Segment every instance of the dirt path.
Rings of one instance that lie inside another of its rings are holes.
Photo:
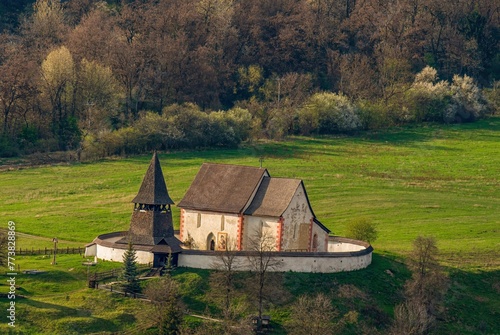
[[[67,152],[36,153],[35,154],[27,155],[15,158],[4,158],[0,159],[0,172],[5,171],[9,171],[22,169],[27,168],[40,167],[56,165],[66,165],[77,161],[76,153],[69,151]]]
[[[22,237],[30,239],[46,241],[51,242],[53,241],[53,238],[45,237],[23,233],[16,231],[16,236],[18,237]],[[71,241],[67,240],[63,240],[58,238],[58,243],[80,243],[84,244],[87,242]],[[5,232],[9,231],[8,230],[4,228],[0,228],[0,231]]]

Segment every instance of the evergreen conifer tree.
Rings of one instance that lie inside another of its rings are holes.
[[[140,288],[138,280],[138,272],[136,258],[136,253],[133,247],[132,242],[129,242],[127,251],[123,254],[123,264],[124,262],[123,268],[122,279],[125,281],[124,286],[125,291],[129,293],[136,293],[140,291]]]

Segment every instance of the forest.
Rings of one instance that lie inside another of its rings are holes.
[[[347,134],[366,129],[377,129],[426,122],[471,122],[498,111],[500,68],[500,4],[498,0],[251,0],[107,0],[24,0],[0,4],[0,157],[73,149],[81,158],[95,158],[118,154],[138,153],[153,149],[216,147],[235,147],[244,140],[264,138],[281,139],[290,135]]]

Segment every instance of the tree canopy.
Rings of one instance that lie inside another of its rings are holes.
[[[0,5],[1,20],[0,55],[0,108],[3,118],[2,142],[21,152],[75,149],[99,135],[130,126],[141,117],[141,112],[150,111],[160,114],[170,105],[192,103],[204,111],[225,111],[234,107],[245,109],[251,114],[252,136],[279,138],[292,134],[333,133],[430,120],[442,122],[471,121],[485,113],[478,111],[476,102],[486,106],[485,99],[473,88],[490,87],[500,79],[499,6],[498,1],[478,0],[456,2],[449,0],[362,1],[268,0],[244,1],[222,0],[145,0],[125,1],[73,0],[36,0]],[[424,88],[414,85],[415,76],[426,67],[435,68],[438,78],[449,84],[448,90],[435,99],[421,92]],[[318,106],[331,94],[337,95],[335,107],[325,111]],[[461,95],[454,87],[472,86],[468,96]],[[318,116],[319,120],[306,120],[307,113]],[[422,108],[432,109],[435,113],[422,112]],[[358,104],[365,108],[354,113]],[[204,137],[211,130],[203,130]]]

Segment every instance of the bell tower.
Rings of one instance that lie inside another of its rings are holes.
[[[130,227],[127,235],[122,238],[118,243],[127,243],[130,241],[135,245],[139,245],[154,246],[162,244],[170,245],[175,244],[177,248],[180,243],[174,236],[171,207],[174,203],[169,195],[158,157],[155,151],[138,193],[132,201],[134,204],[134,208],[131,219]]]

